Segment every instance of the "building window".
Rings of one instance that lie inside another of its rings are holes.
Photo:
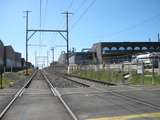
[[[140,47],[135,47],[134,50],[140,50]]]
[[[150,50],[154,50],[154,47],[150,47]]]
[[[119,50],[125,50],[125,48],[124,47],[120,47]]]
[[[147,47],[142,47],[142,50],[147,50]]]
[[[112,47],[111,50],[112,51],[116,51],[118,49],[116,47]]]
[[[132,50],[132,47],[127,47],[127,50]]]
[[[108,47],[104,47],[102,53],[105,54],[110,50]]]

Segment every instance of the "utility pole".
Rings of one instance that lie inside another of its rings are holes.
[[[53,59],[53,65],[54,63],[54,47],[51,48]]]
[[[51,48],[53,59],[53,64],[51,64],[51,69],[54,69],[54,47]]]
[[[37,52],[35,50],[35,67],[37,67]]]
[[[49,51],[47,51],[47,68],[49,64]]]
[[[69,65],[69,33],[68,20],[69,14],[73,14],[74,13],[69,13],[68,11],[66,12],[61,13],[66,15],[66,27],[67,37],[66,35],[67,39],[66,37],[67,47],[67,52],[66,56],[67,60],[67,69]]]
[[[158,32],[158,42],[160,42],[160,37]]]
[[[26,75],[28,75],[28,63],[27,65],[28,61],[28,16],[29,12],[32,12],[30,11],[26,10],[28,11],[24,11],[26,14]]]

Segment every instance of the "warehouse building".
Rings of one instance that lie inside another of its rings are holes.
[[[0,70],[3,66],[4,64],[4,46],[2,41],[0,39],[0,68],[1,66]]]
[[[96,64],[97,62],[95,57],[96,55],[96,53],[92,52],[75,52],[74,54],[73,52],[69,59],[69,64],[77,64],[81,65],[92,64]]]
[[[15,53],[13,48],[11,47],[13,46],[5,46],[4,49],[4,59],[5,57],[4,64],[5,68],[7,69],[15,67]]]
[[[139,54],[137,53],[150,52],[159,52],[160,50],[160,42],[101,42],[93,44],[92,49],[92,51],[96,52],[97,57],[99,64],[108,63],[115,63],[125,61],[131,61],[132,55]]]
[[[58,59],[58,64],[66,64],[66,57],[67,59],[66,54],[65,52],[61,52],[61,54]]]
[[[15,59],[16,63],[15,61],[15,67],[18,69],[22,67],[21,60],[21,53],[17,52],[15,52]]]
[[[15,71],[26,68],[27,64],[28,65],[28,69],[29,67],[33,67],[33,66],[30,62],[26,63],[26,62],[24,58],[21,58],[21,53],[17,52],[15,52],[11,45],[5,46],[1,40],[0,41],[0,70],[3,71],[8,71],[12,70]]]
[[[99,64],[114,63],[118,63],[126,61],[131,61],[133,55],[140,54],[138,53],[155,52],[160,52],[160,42],[98,42],[100,43],[95,43],[91,48],[83,49],[82,48],[82,52],[74,52],[69,54],[69,63],[72,64]],[[66,53],[63,53],[59,58],[58,63],[61,64],[66,64]],[[84,50],[87,50],[85,53]]]
[[[4,46],[1,40],[0,41],[0,65],[2,68],[4,61],[3,63],[4,59]]]

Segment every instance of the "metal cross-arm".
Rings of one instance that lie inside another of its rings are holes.
[[[68,32],[65,30],[54,30],[50,29],[52,30],[39,29],[28,29],[28,32]]]
[[[28,38],[27,40],[29,41],[32,37],[37,31],[34,31]]]
[[[60,32],[57,32],[64,38],[67,42],[67,38]]]

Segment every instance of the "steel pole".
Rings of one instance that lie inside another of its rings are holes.
[[[68,24],[68,13],[67,11],[66,18],[66,24],[67,36],[67,42],[66,40],[67,44],[67,57],[66,55],[67,59],[67,68],[68,70],[69,62],[69,37]]]
[[[28,11],[25,13],[27,14],[26,19],[26,75],[28,75],[28,63],[27,65],[28,61]]]

